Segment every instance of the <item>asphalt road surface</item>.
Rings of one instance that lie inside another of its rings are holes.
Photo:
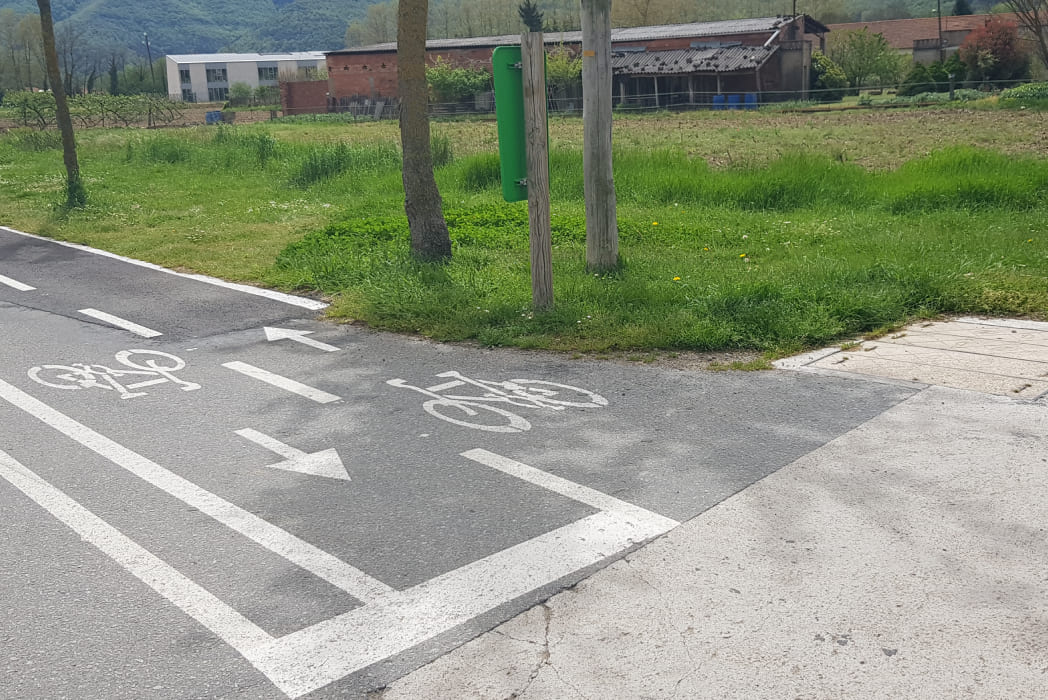
[[[0,228],[0,688],[11,698],[361,697],[515,615],[908,397],[914,389],[831,377],[778,372],[736,373],[687,372],[568,359],[554,355],[450,346],[321,322],[316,302],[184,275]]]

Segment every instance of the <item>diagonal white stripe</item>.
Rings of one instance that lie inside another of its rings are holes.
[[[237,650],[248,653],[272,642],[272,637],[232,608],[101,519],[7,454],[0,449],[0,476],[76,533],[84,540],[100,550],[133,575]]]
[[[77,312],[134,333],[145,338],[161,337],[162,333],[148,328],[117,316],[91,308],[84,308]]]
[[[251,540],[365,602],[391,591],[390,587],[290,533],[204,489],[65,415],[0,379],[0,397],[58,431],[138,477],[206,514]]]
[[[224,362],[222,366],[261,381],[320,403],[329,403],[341,400],[340,397],[309,386],[296,381],[240,361]]]

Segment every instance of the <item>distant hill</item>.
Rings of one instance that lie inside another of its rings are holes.
[[[83,43],[98,48],[118,47],[144,55],[143,33],[148,33],[153,55],[239,51],[335,50],[344,47],[347,25],[357,20],[364,20],[369,6],[379,4],[384,0],[51,0],[56,22],[67,22],[83,32]],[[936,0],[797,0],[796,9],[833,22],[934,16]],[[742,16],[766,16],[789,11],[791,4],[786,0],[749,0],[749,13],[742,12],[737,0],[712,0],[685,14],[695,16],[688,19],[727,19]],[[461,13],[465,8],[482,19],[494,2],[516,4],[517,0],[430,0],[431,10],[446,5]],[[12,8],[21,14],[37,12],[36,0],[0,0],[0,9]],[[968,0],[975,12],[985,11],[994,0]],[[956,0],[941,0],[944,15],[951,14]],[[539,0],[540,6],[573,5],[562,0]],[[669,7],[671,3],[652,0],[649,8]],[[466,26],[453,26],[453,35],[459,36]],[[649,15],[649,24],[660,22]]]
[[[226,50],[257,51],[332,50],[344,47],[347,24],[363,16],[373,0],[51,0],[56,23],[67,21],[84,32],[84,38],[93,44],[123,47],[144,55],[143,33],[148,33],[153,56],[180,53],[205,53]],[[38,12],[35,0],[0,0],[0,9],[10,7],[20,13]]]

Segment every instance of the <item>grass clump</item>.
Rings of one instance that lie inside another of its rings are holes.
[[[288,182],[294,187],[304,188],[335,177],[351,170],[355,173],[370,173],[396,170],[400,165],[400,153],[394,144],[351,145],[341,142],[311,148],[293,170]]]

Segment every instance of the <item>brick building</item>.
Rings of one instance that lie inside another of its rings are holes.
[[[731,92],[754,93],[770,100],[807,95],[812,48],[824,48],[827,26],[801,14],[795,17],[776,17],[615,29],[611,30],[615,96],[618,103],[655,104],[659,106],[686,103],[699,104],[712,101],[713,95]],[[397,55],[395,42],[327,52],[326,57],[328,73],[326,103],[307,106],[316,111],[340,110],[395,101],[397,94]],[[520,35],[427,41],[427,58],[431,63],[440,58],[456,66],[475,66],[489,70],[494,47],[519,44]],[[577,52],[581,49],[581,32],[545,33],[544,43]],[[284,106],[301,112],[308,107],[302,103]]]
[[[860,31],[865,29],[871,34],[881,34],[891,47],[902,53],[911,55],[914,62],[927,65],[955,53],[971,31],[983,26],[993,17],[1018,24],[1016,15],[1011,12],[993,15],[967,15],[942,17],[941,26],[937,17],[847,23],[827,25],[834,32]]]

